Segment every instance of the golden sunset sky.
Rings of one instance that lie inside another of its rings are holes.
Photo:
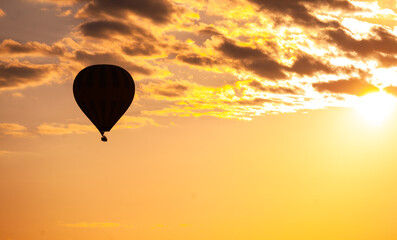
[[[397,240],[397,46],[397,9],[395,0],[124,0],[0,0],[0,240],[276,240]],[[72,88],[74,78],[81,69],[92,64],[114,64],[125,68],[134,78],[137,93],[131,107],[108,134],[108,143],[101,142],[99,133],[78,107],[74,99]]]

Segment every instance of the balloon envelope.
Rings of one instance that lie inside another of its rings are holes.
[[[135,87],[133,79],[127,71],[120,67],[113,65],[92,65],[81,70],[77,75],[74,81],[73,88],[74,97],[78,105],[85,114],[102,134],[107,131],[110,131],[116,123],[126,111],[129,107],[133,99],[135,92]],[[105,137],[101,140],[106,141]]]

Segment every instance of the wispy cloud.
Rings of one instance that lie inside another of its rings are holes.
[[[105,222],[79,222],[81,223],[63,224],[59,224],[64,227],[77,228],[117,228],[121,226],[119,223]]]
[[[5,135],[7,135],[17,137],[27,137],[32,136],[32,133],[28,131],[26,127],[22,125],[15,123],[0,123],[0,134]]]
[[[154,119],[146,117],[141,117],[131,116],[125,115],[120,119],[118,123],[115,127],[115,129],[130,129],[142,127],[147,126],[161,126],[157,123],[156,123]]]
[[[75,123],[66,124],[46,123],[44,123],[37,127],[37,133],[43,135],[55,135],[76,134],[82,134],[90,132],[94,132],[97,131],[95,127],[91,125],[73,124]]]
[[[2,156],[7,155],[13,153],[10,151],[0,150],[0,156]]]
[[[99,131],[92,124],[88,125],[72,123],[45,123],[37,126],[35,133],[42,135],[58,135],[79,134],[84,134]],[[115,126],[113,130],[118,129],[132,129],[147,126],[160,126],[152,119],[147,117],[143,117],[123,116],[118,122],[116,126]]]
[[[315,83],[313,84],[314,88],[321,92],[327,92],[339,94],[349,94],[353,95],[362,96],[369,93],[379,91],[379,88],[363,80],[359,79],[352,78],[352,79],[343,80],[331,81],[327,82]]]
[[[30,130],[26,127],[20,124],[16,123],[0,123],[0,135],[4,135],[18,137],[28,137],[40,135],[58,135],[81,134],[85,134],[99,131],[90,123],[89,125],[73,123],[44,123]],[[157,127],[162,126],[153,119],[149,117],[141,116],[131,116],[125,115],[119,120],[117,124],[112,130],[112,131],[120,129],[133,129],[148,126],[152,126]]]
[[[0,17],[2,17],[6,15],[6,14],[0,7]]]
[[[78,2],[80,0],[28,0],[32,2],[45,3],[52,4],[60,6],[70,6]]]
[[[165,23],[171,21],[173,15],[178,13],[182,11],[178,6],[167,0],[149,0],[143,1],[137,0],[123,1],[101,0],[91,0],[78,12],[77,17],[85,18],[90,17],[100,17],[107,16],[120,18],[124,18],[131,14],[137,15],[151,20],[156,23]]]

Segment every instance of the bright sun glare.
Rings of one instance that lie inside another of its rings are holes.
[[[385,92],[381,91],[381,92],[372,93],[359,98],[355,105],[357,111],[366,121],[372,125],[378,125],[384,122],[391,114],[395,108],[396,98],[389,94]]]

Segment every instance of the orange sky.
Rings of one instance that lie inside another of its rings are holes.
[[[396,239],[397,207],[395,147],[397,135],[395,103],[397,94],[397,32],[396,27],[397,11],[395,1],[301,0],[174,0],[119,1],[101,0],[13,0],[0,3],[0,240],[48,240],[207,239],[259,239],[292,240],[344,239],[351,240]],[[129,71],[136,83],[136,95],[131,107],[108,135],[108,143],[101,142],[99,133],[79,109],[73,98],[72,87],[74,77],[85,66],[102,63],[119,65]]]

